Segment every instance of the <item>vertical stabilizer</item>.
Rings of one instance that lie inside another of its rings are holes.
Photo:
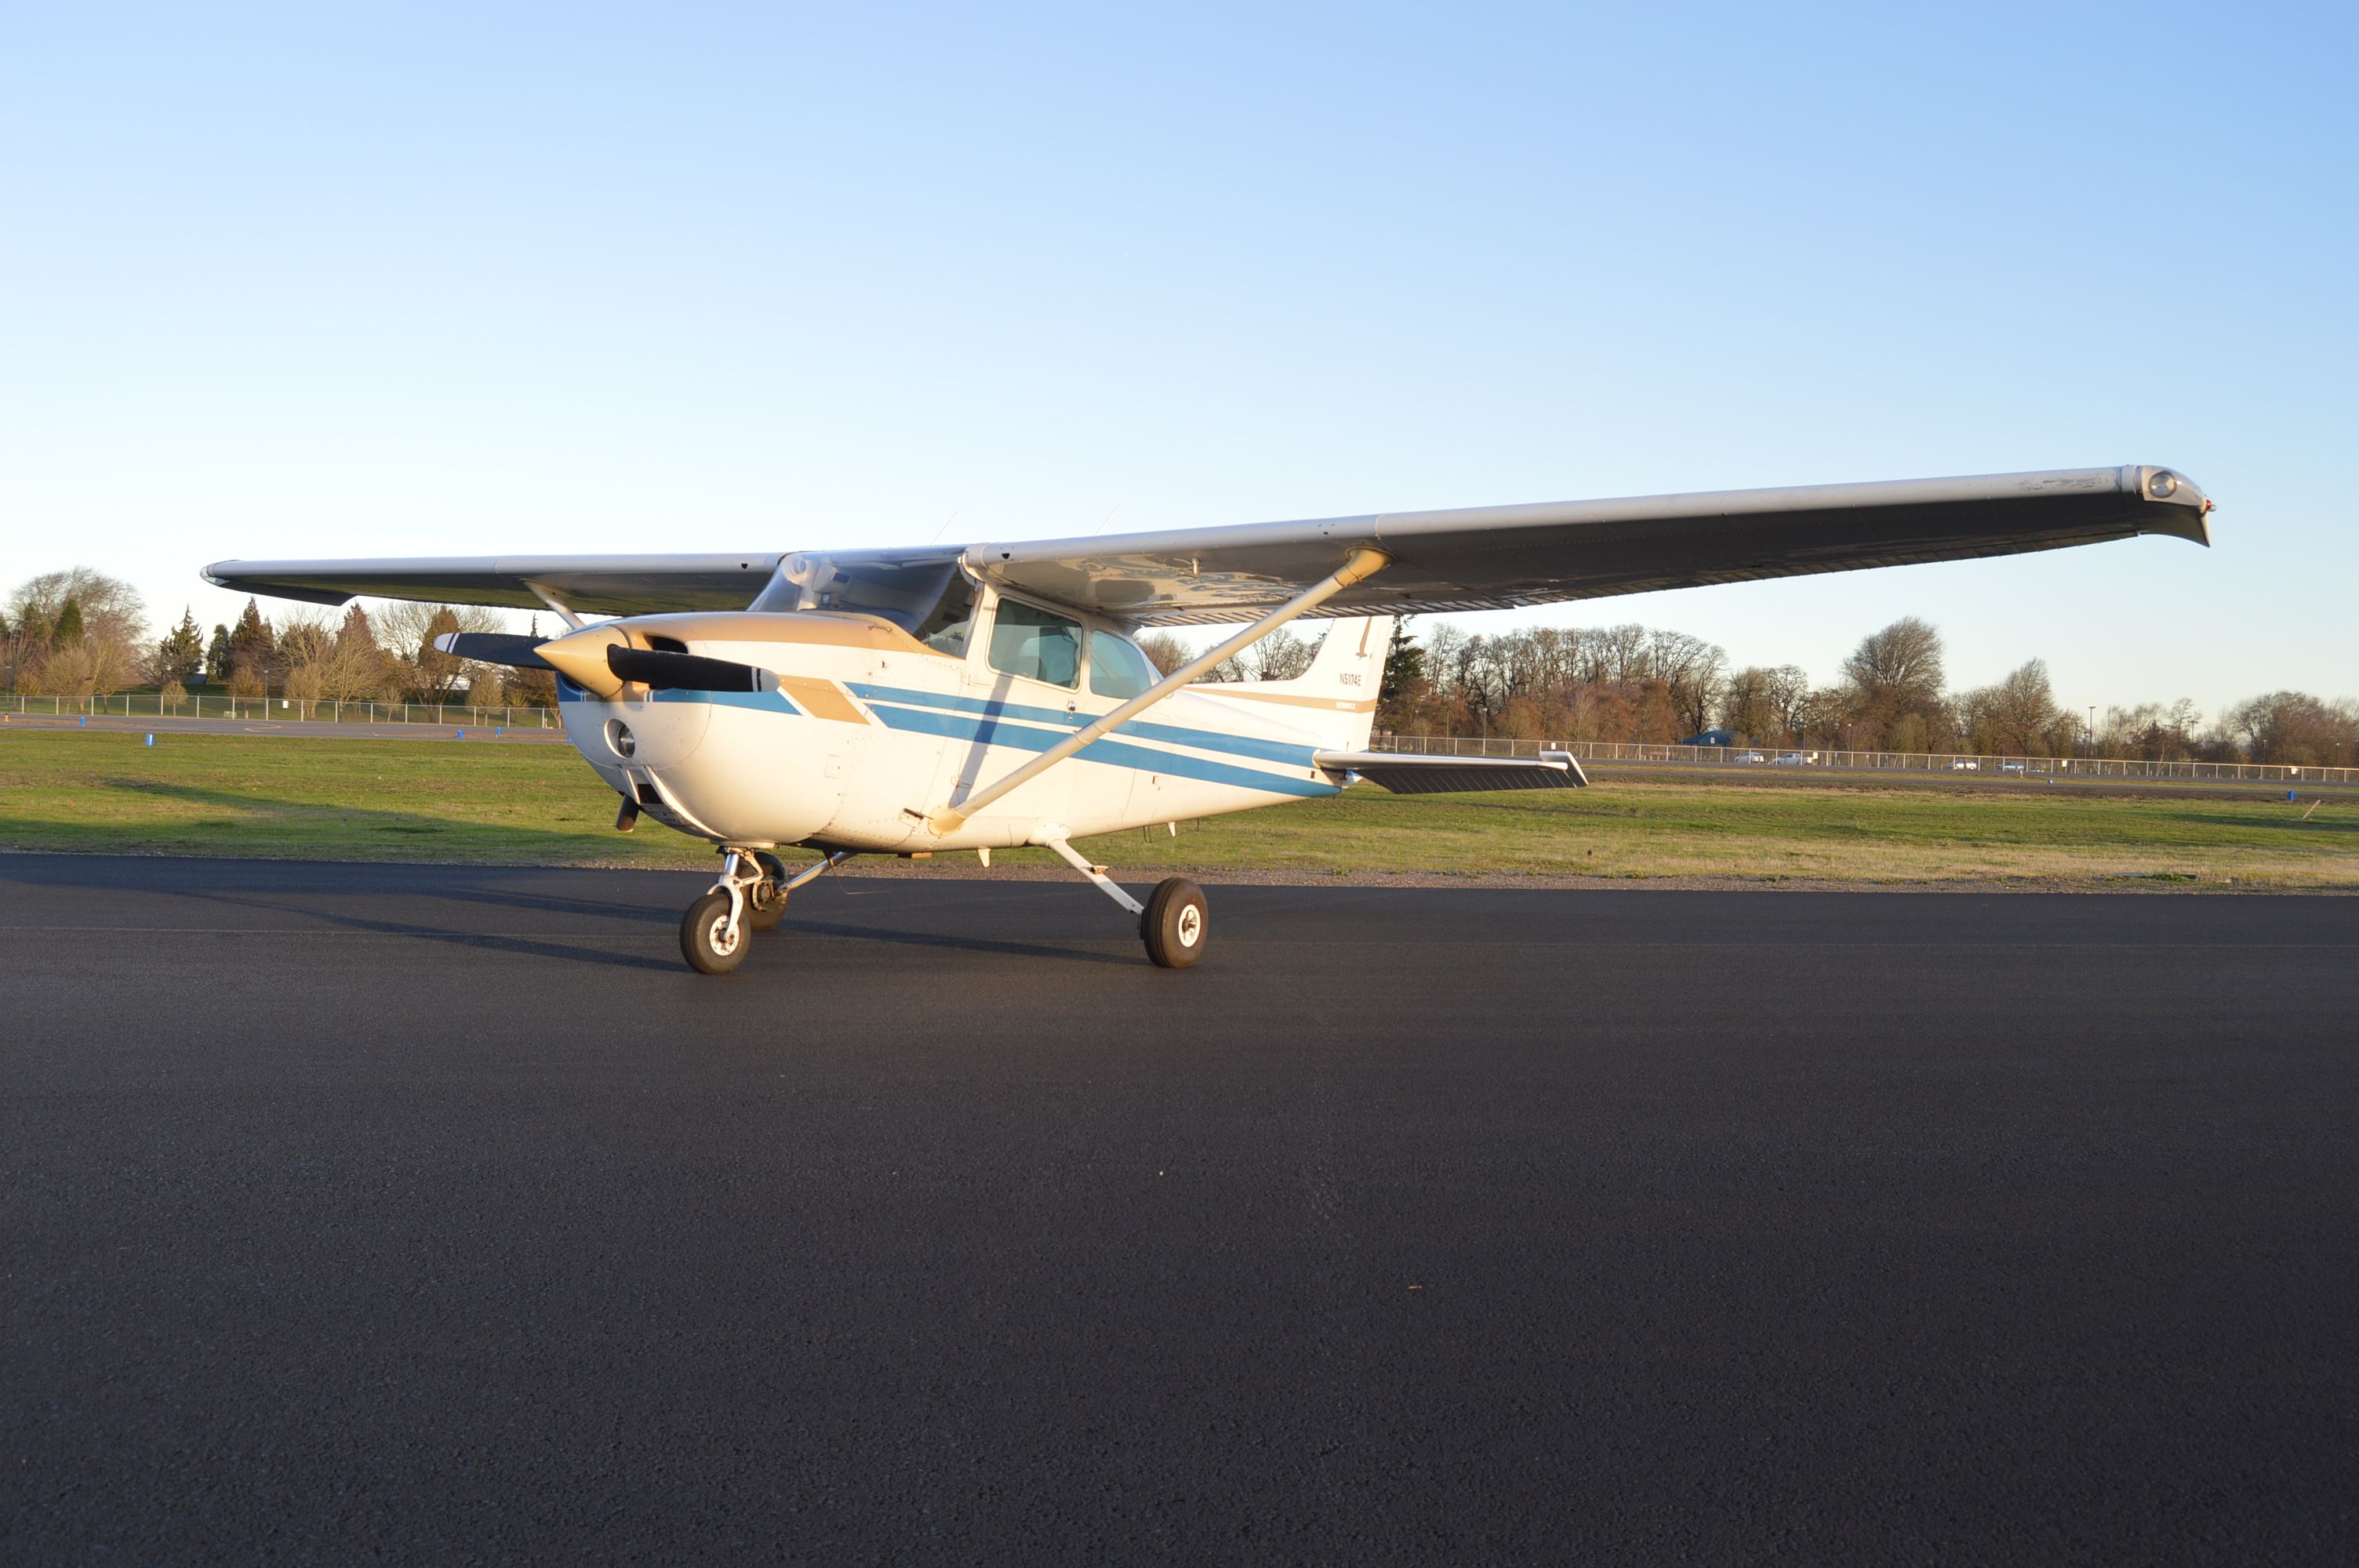
[[[1338,750],[1364,748],[1371,735],[1395,620],[1391,616],[1332,619],[1305,673],[1290,680],[1200,684],[1190,689],[1205,695],[1273,705],[1272,717],[1319,734],[1323,744]]]

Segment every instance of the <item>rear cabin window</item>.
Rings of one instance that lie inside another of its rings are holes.
[[[1127,639],[1099,630],[1090,634],[1090,689],[1095,695],[1118,698],[1136,697],[1150,689],[1158,676],[1144,654]]]
[[[1082,632],[1076,621],[1018,601],[1003,599],[998,605],[991,637],[988,662],[994,670],[1070,688],[1078,685]]]

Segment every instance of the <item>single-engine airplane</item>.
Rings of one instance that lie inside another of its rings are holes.
[[[552,611],[570,630],[556,638],[455,633],[442,650],[473,661],[554,670],[567,738],[621,800],[618,828],[644,815],[715,845],[724,857],[718,881],[683,916],[681,950],[698,972],[723,974],[741,963],[754,933],[777,926],[792,891],[850,857],[1047,847],[1134,917],[1155,964],[1188,968],[1206,951],[1209,910],[1201,888],[1173,876],[1140,903],[1071,844],[1075,838],[1332,795],[1360,780],[1404,792],[1582,787],[1588,781],[1570,754],[1502,760],[1367,751],[1395,616],[1501,609],[1673,588],[2000,555],[2161,534],[2208,545],[2211,500],[2175,470],[2130,467],[1393,514],[1034,542],[825,552],[217,562],[202,574],[222,588],[330,605],[364,596]],[[1280,627],[1305,616],[1333,621],[1304,673],[1291,680],[1199,684],[1199,677]],[[1160,676],[1130,638],[1140,626],[1242,623],[1243,628],[1170,674]],[[773,851],[790,845],[823,857],[794,874]]]

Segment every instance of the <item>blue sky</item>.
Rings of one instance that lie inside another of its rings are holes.
[[[2356,694],[2353,246],[2359,120],[2347,74],[2359,28],[2346,7],[1816,9],[1248,7],[1027,9],[406,6],[16,7],[0,40],[0,579],[82,560],[135,580],[158,620],[235,611],[193,574],[222,557],[820,546],[1092,531],[1315,515],[1695,489],[2153,461],[2181,467],[2219,500],[2213,551],[2154,539],[2060,554],[1566,605],[1469,626],[1643,620],[1710,636],[1739,662],[1799,662],[1822,679],[1864,631],[1911,611],[1943,626],[1961,685],[2045,655],[2066,703],[2230,699],[2281,686]]]

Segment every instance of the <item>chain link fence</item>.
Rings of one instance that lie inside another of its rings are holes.
[[[1798,768],[2108,779],[2359,784],[2359,767],[2079,757],[2060,758],[1962,753],[1780,749],[1380,734],[1369,742],[1374,751],[1461,756],[1537,757],[1542,751],[1570,754],[1584,762]],[[420,704],[192,696],[169,703],[156,694],[133,693],[94,697],[43,697],[0,693],[0,711],[29,715],[418,724],[557,730],[563,726],[554,709],[534,707],[481,708],[464,704]]]
[[[2338,784],[2359,783],[2359,766],[2298,766],[2289,764],[2142,760],[2089,757],[2060,758],[1935,752],[1899,753],[1864,751],[1699,746],[1379,734],[1371,739],[1372,751],[1460,756],[1536,757],[1543,752],[1569,754],[1583,762],[1984,774],[2002,776]]]
[[[535,707],[481,708],[462,703],[400,704],[326,699],[192,696],[169,703],[152,692],[89,697],[53,697],[0,694],[0,711],[34,716],[65,716],[362,723],[375,724],[402,723],[514,729],[562,729],[555,710]]]

